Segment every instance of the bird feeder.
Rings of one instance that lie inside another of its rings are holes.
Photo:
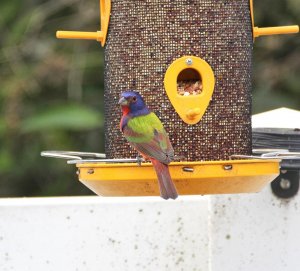
[[[236,157],[248,157],[252,155],[251,136],[251,93],[252,83],[251,78],[253,42],[255,38],[264,35],[299,33],[299,26],[260,28],[254,25],[253,5],[251,0],[232,1],[224,0],[175,1],[167,0],[136,1],[122,0],[100,0],[101,30],[96,32],[57,31],[57,38],[95,39],[105,47],[105,150],[107,161],[98,162],[78,161],[79,180],[99,195],[118,196],[159,195],[155,173],[150,163],[118,163],[119,159],[135,158],[137,154],[127,143],[119,130],[120,112],[118,102],[121,91],[136,90],[141,93],[150,109],[158,115],[168,133],[176,154],[182,160],[169,164],[170,172],[179,194],[210,194],[258,192],[279,174],[279,160],[265,159],[232,159]]]

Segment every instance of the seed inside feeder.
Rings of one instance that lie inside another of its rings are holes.
[[[178,94],[183,96],[196,95],[200,94],[202,91],[202,82],[199,80],[184,80],[180,81],[177,81],[177,88]]]
[[[187,68],[189,69],[185,69],[179,73],[177,80],[177,91],[179,95],[186,96],[193,95],[197,95],[201,93],[203,88],[202,83],[201,77],[197,71],[191,68]]]

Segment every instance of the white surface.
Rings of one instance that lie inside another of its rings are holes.
[[[116,198],[84,197],[33,199],[0,199],[0,270],[41,271],[55,270],[72,271],[78,270],[91,271],[155,270],[222,271],[269,271],[293,271],[299,269],[300,243],[300,195],[288,201],[276,199],[268,186],[262,193],[247,195],[234,195],[195,197],[182,197],[175,201],[164,201],[158,198]]]
[[[193,198],[169,202],[157,198],[115,199],[95,197],[78,198],[22,199],[0,200],[0,270],[37,271],[55,270],[60,271],[91,270],[121,270],[208,270],[208,201],[203,198],[197,199]]]
[[[219,196],[214,198],[212,202],[213,210],[218,213],[213,212],[211,233],[212,253],[213,257],[211,270],[220,271],[228,270],[233,271],[292,271],[299,270],[300,244],[300,196],[298,195],[290,200],[280,200],[273,196],[268,186],[263,192],[253,195],[247,195],[229,196],[223,197]]]
[[[281,108],[265,112],[258,114],[252,116],[252,127],[255,128],[289,128],[293,129],[298,128],[300,129],[300,111],[295,110],[282,107],[284,108]]]

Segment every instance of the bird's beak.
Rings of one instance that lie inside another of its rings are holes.
[[[128,105],[128,101],[123,97],[121,97],[118,103],[119,105],[124,106]]]

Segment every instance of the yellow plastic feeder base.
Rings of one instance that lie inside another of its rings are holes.
[[[280,160],[231,160],[229,161],[184,162],[174,162],[169,165],[170,173],[180,195],[196,195],[219,194],[250,193],[260,192],[265,186],[276,178],[279,174],[279,164]],[[144,163],[140,166],[135,163],[76,163],[79,170],[79,180],[90,189],[98,195],[105,196],[159,196],[159,191],[156,174],[151,163]]]

